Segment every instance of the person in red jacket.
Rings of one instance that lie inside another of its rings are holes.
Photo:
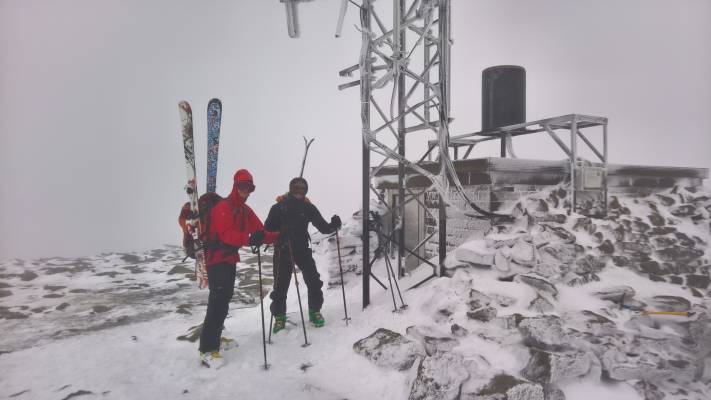
[[[207,310],[200,338],[199,348],[201,361],[204,366],[218,368],[225,364],[219,353],[224,320],[227,315],[230,301],[233,296],[236,272],[236,263],[241,260],[238,251],[241,246],[258,246],[273,243],[278,236],[278,232],[265,232],[263,224],[246,202],[249,196],[255,189],[252,176],[246,169],[240,169],[235,173],[233,188],[229,196],[216,204],[210,215],[210,224],[208,232],[209,241],[214,244],[206,248],[206,262],[208,277],[209,296]]]

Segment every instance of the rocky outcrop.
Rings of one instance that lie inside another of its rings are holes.
[[[417,375],[413,383],[408,400],[453,400],[461,398],[462,385],[470,376],[467,364],[459,353],[439,353],[435,355],[428,357],[421,361],[418,368]]]
[[[400,334],[383,328],[382,327],[369,336],[354,343],[353,348],[355,352],[365,357],[377,365],[386,368],[400,370],[406,370],[412,367],[418,357],[422,357],[425,355],[423,349],[418,343],[406,338]]]

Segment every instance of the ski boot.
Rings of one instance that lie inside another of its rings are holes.
[[[215,351],[211,352],[200,352],[200,358],[202,367],[217,369],[221,368],[225,365],[225,361],[220,355],[219,351]]]
[[[282,330],[286,329],[286,324],[287,318],[285,314],[276,314],[274,317],[274,325],[272,331],[273,334],[275,334]]]
[[[220,340],[220,349],[224,351],[232,349],[238,347],[238,342],[234,339],[222,336]]]
[[[320,310],[315,310],[309,309],[309,321],[316,327],[323,327],[325,324],[325,320],[320,312]]]

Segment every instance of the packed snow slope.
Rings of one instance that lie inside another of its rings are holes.
[[[609,218],[596,220],[565,213],[565,190],[560,188],[526,199],[511,210],[516,219],[475,237],[448,255],[446,274],[412,290],[405,290],[432,272],[422,267],[399,281],[406,308],[401,307],[400,296],[371,283],[372,305],[362,311],[358,260],[358,219],[346,222],[341,239],[346,270],[346,299],[351,323],[345,324],[334,238],[323,238],[315,248],[318,267],[328,285],[323,312],[328,324],[322,328],[307,327],[309,346],[305,347],[294,286],[289,292],[289,329],[274,336],[267,348],[270,369],[264,370],[256,257],[244,251],[238,269],[238,282],[224,335],[235,338],[240,346],[223,352],[228,365],[218,371],[199,367],[196,339],[205,310],[207,291],[196,288],[191,260],[183,262],[181,248],[170,246],[144,253],[112,254],[76,259],[9,260],[0,264],[0,398],[25,399],[413,399],[655,399],[711,399],[711,296],[709,292],[711,195],[692,189],[678,188],[644,198],[611,197]],[[272,283],[271,255],[262,256],[266,296]],[[384,261],[374,264],[374,274],[388,287]]]

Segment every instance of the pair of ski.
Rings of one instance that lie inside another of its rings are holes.
[[[187,183],[185,189],[190,201],[191,216],[187,223],[194,240],[196,265],[195,266],[195,273],[199,288],[205,288],[208,282],[205,255],[202,245],[199,240],[200,224],[198,202],[199,197],[196,176],[192,110],[190,104],[184,100],[179,103],[179,108],[187,174]],[[207,192],[215,192],[216,186],[217,167],[222,109],[222,105],[219,99],[214,98],[209,101],[207,109],[208,142],[207,151]]]

